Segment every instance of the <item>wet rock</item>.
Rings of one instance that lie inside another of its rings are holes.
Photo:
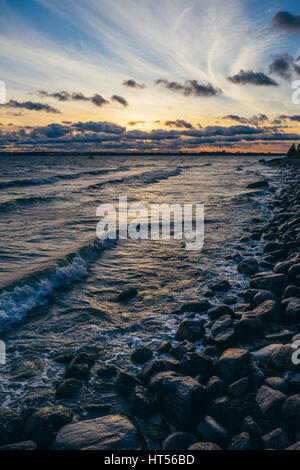
[[[207,312],[207,310],[211,307],[210,303],[206,300],[202,300],[204,301],[192,302],[190,302],[186,303],[180,307],[179,312],[180,313],[190,312],[193,313],[202,313]]]
[[[73,416],[73,412],[67,408],[62,406],[55,406],[41,409],[35,413],[27,420],[24,431],[24,436],[25,440],[30,440],[35,442],[40,449],[49,449],[51,445],[55,431],[58,431],[62,427],[72,422]]]
[[[217,345],[220,344],[226,345],[225,344],[231,345],[233,341],[235,336],[234,324],[231,316],[225,315],[218,319],[220,320],[215,321],[211,328],[211,336],[213,340]]]
[[[135,386],[132,396],[132,402],[134,411],[137,416],[141,418],[149,418],[153,416],[155,412],[155,404],[150,393],[145,387],[141,386]]]
[[[245,419],[241,428],[241,431],[244,432],[248,433],[251,436],[258,437],[262,435],[264,433],[263,432],[260,426],[251,416],[247,416]]]
[[[284,345],[279,345],[280,347],[274,350],[269,359],[269,363],[270,367],[276,370],[276,371],[283,372],[291,370],[295,370],[300,369],[299,365],[293,364],[292,357],[295,350],[294,350],[290,344]]]
[[[205,332],[204,323],[206,323],[202,320],[192,321],[194,320],[183,320],[185,321],[181,322],[177,330],[176,335],[176,340],[178,341],[187,340],[193,342],[200,340],[203,336]]]
[[[240,432],[242,424],[247,416],[252,416],[256,419],[259,414],[259,410],[252,393],[246,396],[235,398],[230,399],[227,397],[222,397],[212,402],[212,411],[217,420],[228,429],[232,432],[236,433]]]
[[[222,301],[223,301],[224,304],[229,305],[233,305],[237,303],[237,299],[233,296],[228,295],[228,296],[223,297]]]
[[[169,353],[172,348],[172,344],[167,341],[164,341],[160,343],[156,349],[157,353],[161,354],[165,354]]]
[[[134,388],[139,385],[143,385],[142,384],[134,375],[124,371],[119,371],[115,385],[116,390],[122,395],[126,396],[130,395]]]
[[[118,295],[118,300],[122,302],[125,301],[129,300],[137,296],[138,292],[137,289],[133,288],[131,288],[126,290],[125,290]]]
[[[255,362],[251,362],[250,367],[250,377],[252,384],[257,385],[262,385],[265,379],[265,374],[259,364],[254,361]]]
[[[215,443],[205,442],[197,442],[188,448],[188,450],[193,451],[215,451],[222,450],[222,448],[216,444]]]
[[[217,368],[222,378],[229,381],[243,377],[248,375],[249,372],[250,358],[248,351],[244,349],[227,349],[220,358],[217,363]]]
[[[300,263],[295,263],[297,264],[293,264],[288,271],[288,277],[291,279],[296,279],[299,274],[300,276]]]
[[[8,444],[12,444],[22,440],[21,434],[22,430],[22,421],[18,414],[13,411],[9,409],[4,408],[0,408],[0,446]]]
[[[283,294],[283,298],[285,299],[292,298],[300,298],[300,289],[297,287],[293,285],[289,285],[285,290]]]
[[[251,444],[251,442],[249,434],[245,432],[244,432],[237,435],[233,438],[231,443],[227,450],[234,451],[243,451],[250,450],[252,449]]]
[[[232,395],[236,397],[242,395],[246,394],[249,388],[249,379],[246,377],[244,377],[233,383],[229,386],[229,390],[231,394]]]
[[[251,278],[250,283],[250,287],[253,289],[264,290],[268,290],[272,292],[277,295],[281,295],[284,290],[288,284],[288,279],[286,275],[282,274],[259,273]]]
[[[176,371],[178,370],[180,366],[180,362],[176,360],[171,359],[167,359],[167,360],[154,361],[145,365],[142,369],[137,375],[137,379],[141,380],[143,382],[148,383],[151,377],[155,374],[165,371],[172,371],[170,370]]]
[[[215,283],[210,286],[211,290],[216,291],[227,291],[231,289],[231,287],[230,283],[226,280],[222,280]]]
[[[79,390],[82,386],[82,384],[79,380],[69,378],[71,379],[66,379],[61,382],[58,386],[55,393],[55,397],[58,399],[67,398],[72,398],[77,394]]]
[[[288,387],[289,393],[290,394],[296,394],[300,393],[300,373],[289,373],[286,382]]]
[[[24,441],[16,443],[0,447],[0,451],[4,450],[7,451],[33,451],[37,450],[37,446],[34,442],[30,441]]]
[[[288,322],[296,322],[300,321],[300,298],[291,298],[287,304],[285,312],[285,317]]]
[[[190,429],[201,414],[206,404],[206,389],[193,378],[180,376],[174,372],[163,372],[153,376],[150,381],[149,386],[150,390],[157,395],[158,402],[162,412],[167,417],[168,421],[184,430]]]
[[[263,321],[274,322],[278,322],[280,319],[281,314],[282,310],[282,304],[273,300],[267,300],[254,309],[254,313],[260,317]]]
[[[185,341],[180,342],[174,346],[173,347],[171,351],[171,353],[176,359],[181,360],[184,356],[186,353],[193,352],[197,349],[196,348],[194,344],[190,342],[185,340]]]
[[[283,450],[286,448],[287,444],[287,439],[284,432],[281,428],[278,428],[261,437],[266,450],[267,449]]]
[[[84,408],[82,409],[90,413],[95,413],[99,414],[108,413],[110,412],[112,407],[111,404],[107,403],[87,403],[89,404],[85,404],[82,408]]]
[[[40,374],[41,370],[41,369],[38,364],[32,361],[29,361],[26,360],[22,361],[17,361],[12,365],[11,370],[11,376],[15,379],[27,379],[35,376]]]
[[[226,305],[221,305],[212,308],[207,311],[207,313],[211,320],[217,320],[221,317],[225,315],[234,316],[234,313],[232,309]]]
[[[162,445],[162,450],[186,450],[191,446],[197,442],[197,441],[196,437],[192,434],[183,432],[176,432],[167,437],[164,441]]]
[[[107,364],[109,365],[104,365],[97,368],[95,372],[100,377],[111,377],[116,375],[118,371],[117,367],[112,364]]]
[[[54,450],[107,450],[111,451],[116,450],[135,450],[140,448],[137,429],[134,425],[127,417],[118,415],[109,415],[92,420],[83,421],[63,427],[57,434],[53,447]]]
[[[284,379],[280,377],[269,377],[265,380],[265,384],[269,387],[282,392],[283,393],[288,393],[288,388],[286,383]]]
[[[95,356],[86,352],[81,352],[77,354],[76,354],[74,358],[72,360],[70,364],[74,365],[79,364],[86,364],[90,367],[92,367],[95,363]]]
[[[248,275],[250,276],[256,274],[258,270],[258,262],[253,258],[248,258],[250,259],[245,259],[239,263],[238,268],[238,272],[242,274]]]
[[[290,268],[293,264],[295,262],[288,260],[290,261],[284,261],[276,264],[273,269],[275,273],[287,274]]]
[[[259,390],[256,396],[256,401],[259,408],[263,416],[267,419],[272,420],[279,417],[281,408],[283,404],[287,397],[286,395],[278,391],[264,385],[259,389]]]
[[[90,369],[88,364],[83,364],[85,363],[79,364],[75,364],[71,362],[67,367],[65,374],[65,378],[67,379],[71,378],[87,380],[89,377],[90,373]]]
[[[248,336],[255,335],[256,335],[263,332],[264,328],[261,318],[256,314],[247,313],[242,315],[242,317],[239,321],[235,326],[235,330],[237,334],[240,339],[246,339],[250,337]]]
[[[283,250],[284,251],[286,250],[286,246],[284,243],[276,242],[270,242],[266,244],[264,248],[264,253],[272,253]]]
[[[180,365],[179,370],[182,374],[195,376],[200,374],[200,375],[205,377],[211,374],[214,366],[214,363],[212,359],[205,355],[200,353],[195,352],[193,353],[187,353],[184,357]]]
[[[229,437],[228,431],[211,417],[207,415],[200,422],[197,426],[197,433],[202,437],[209,442],[213,442],[222,445],[228,441]]]
[[[282,415],[285,422],[291,427],[299,429],[300,427],[300,394],[296,394],[289,397],[284,403],[282,409]]]
[[[256,351],[251,352],[251,355],[254,361],[265,363],[271,356],[274,351],[278,351],[282,345],[275,343],[274,344],[270,344],[267,346]]]
[[[132,362],[136,363],[137,364],[143,364],[149,361],[153,356],[153,352],[148,348],[143,346],[139,346],[132,354],[131,357]]]
[[[269,185],[268,181],[264,180],[260,180],[260,181],[255,182],[248,185],[247,188],[252,189],[259,189],[268,188],[269,186]]]
[[[208,398],[212,400],[219,397],[225,396],[227,392],[227,387],[223,380],[216,376],[212,376],[206,385]]]
[[[62,354],[55,356],[52,360],[57,363],[62,364],[68,364],[74,358],[74,354],[70,353],[66,353]]]

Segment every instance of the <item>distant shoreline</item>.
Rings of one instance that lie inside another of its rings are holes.
[[[16,152],[0,152],[0,156],[60,156],[70,155],[75,156],[176,156],[180,155],[185,156],[268,156],[281,157],[286,156],[282,153],[262,152],[225,152],[227,151],[217,152],[112,152],[114,151],[106,152],[102,152],[96,151],[97,152],[88,151],[90,152],[66,151],[20,151]]]

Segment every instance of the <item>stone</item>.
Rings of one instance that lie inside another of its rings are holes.
[[[227,386],[226,385],[222,379],[216,376],[212,376],[209,380],[206,385],[208,398],[211,400],[226,395],[227,390]]]
[[[256,351],[251,352],[251,355],[254,361],[265,363],[267,362],[267,361],[271,356],[274,351],[278,351],[282,345],[275,343],[274,344],[270,344]]]
[[[204,325],[204,321],[202,320],[192,321],[194,320],[183,320],[185,321],[181,322],[177,330],[176,335],[176,340],[178,341],[187,340],[193,342],[195,342],[199,340],[204,336],[205,330]]]
[[[202,437],[209,442],[213,442],[222,445],[228,441],[229,437],[228,431],[211,417],[207,415],[200,422],[197,426],[197,433]]]
[[[229,345],[233,342],[235,335],[234,325],[231,316],[225,315],[215,321],[211,327],[211,336],[213,340],[217,345],[222,344],[220,345],[225,345],[225,344]]]
[[[288,284],[288,279],[286,275],[282,274],[271,274],[266,272],[264,273],[260,273],[252,277],[250,281],[250,287],[253,289],[264,290],[268,290],[272,292],[276,295],[281,295]]]
[[[28,379],[40,374],[40,369],[36,363],[32,361],[23,360],[25,361],[23,361],[17,361],[12,365],[11,370],[11,374],[14,379]]]
[[[287,399],[284,403],[282,409],[282,414],[283,418],[288,425],[294,428],[300,428],[300,394],[296,394],[289,397]]]
[[[192,343],[188,341],[185,340],[185,341],[180,342],[174,346],[173,347],[171,351],[171,353],[176,359],[181,360],[184,356],[186,353],[190,353],[195,351],[196,350],[196,346]]]
[[[197,442],[188,448],[188,450],[193,451],[218,451],[223,449],[215,443],[205,442]]]
[[[54,434],[54,433],[64,426],[72,422],[73,416],[73,412],[69,409],[63,406],[56,406],[50,407],[43,408],[32,414],[27,421],[24,430],[24,436],[25,440],[30,440],[35,442],[40,449],[50,449]]]
[[[110,412],[112,407],[111,404],[107,403],[87,403],[89,404],[85,404],[82,408],[86,411],[92,413],[94,413],[101,414]]]
[[[118,295],[118,300],[122,302],[125,301],[129,300],[137,296],[138,292],[137,289],[133,288],[131,288],[126,290],[125,290]]]
[[[249,388],[249,379],[246,377],[244,377],[233,383],[229,386],[229,390],[231,394],[232,395],[236,397],[242,395],[246,394]]]
[[[288,322],[299,322],[300,320],[300,298],[291,298],[288,303],[286,307],[285,313],[285,317]]]
[[[259,181],[252,183],[247,186],[247,188],[252,189],[262,189],[270,187],[268,181],[264,180],[260,180],[262,181]]]
[[[256,436],[254,437],[260,436],[264,433],[263,432],[260,426],[251,416],[247,416],[244,421],[242,426],[241,429],[242,432],[246,432],[251,435]]]
[[[273,390],[278,390],[285,394],[288,393],[288,388],[286,382],[283,378],[279,377],[269,377],[265,380],[265,384],[269,387],[275,389]]]
[[[134,411],[137,416],[141,418],[149,418],[153,416],[155,412],[155,404],[150,393],[145,387],[141,386],[135,386],[132,396],[132,402]]]
[[[263,320],[261,321],[274,322],[278,322],[280,319],[281,314],[282,310],[282,304],[273,300],[266,300],[266,301],[262,303],[254,309],[253,313],[257,315]]]
[[[126,396],[130,395],[134,388],[139,385],[143,385],[142,384],[134,375],[124,371],[119,371],[115,385],[116,390],[122,395]]]
[[[271,355],[269,359],[269,363],[270,367],[276,370],[276,371],[283,372],[291,370],[299,371],[300,366],[293,363],[292,358],[295,351],[290,343],[285,345],[279,345],[280,347],[274,351]]]
[[[92,367],[95,363],[95,356],[86,352],[82,351],[82,352],[77,353],[72,360],[70,364],[74,364],[72,365],[79,364],[86,364],[90,367]]]
[[[231,381],[238,378],[246,376],[249,372],[250,356],[247,350],[243,349],[227,349],[222,355],[217,362],[217,368],[222,378],[226,380]]]
[[[266,450],[267,449],[283,450],[286,448],[287,444],[287,440],[285,434],[281,428],[278,428],[261,437]]]
[[[261,319],[257,314],[246,313],[244,314],[243,314],[241,318],[235,326],[235,330],[238,335],[240,339],[246,339],[251,335],[258,335],[258,334],[263,332],[264,328],[264,327],[263,323]]]
[[[184,357],[179,367],[179,372],[183,373],[184,375],[188,375],[195,376],[200,374],[205,377],[211,374],[214,366],[214,361],[209,357],[201,353],[193,352],[195,353],[187,353]]]
[[[293,264],[293,261],[288,260],[290,261],[285,261],[277,263],[274,267],[274,272],[277,273],[287,274],[290,268]]]
[[[197,441],[196,437],[192,434],[183,432],[177,432],[168,436],[164,441],[162,445],[162,450],[186,450],[191,446],[197,442]]]
[[[68,364],[74,358],[74,354],[70,353],[65,353],[55,356],[52,360],[55,362],[61,364]]]
[[[264,248],[264,253],[271,253],[273,254],[274,252],[283,250],[284,251],[286,250],[286,246],[284,243],[276,242],[272,242],[274,241],[267,243]]]
[[[132,354],[131,357],[132,362],[136,363],[137,364],[143,364],[149,361],[153,356],[153,352],[148,348],[143,346],[139,346]]]
[[[300,298],[300,289],[297,287],[293,285],[288,285],[283,294],[283,299],[294,298]]]
[[[287,384],[289,392],[289,394],[296,394],[300,393],[300,373],[292,373],[288,375],[287,380]]]
[[[146,364],[137,374],[136,378],[147,384],[152,376],[160,372],[167,371],[178,371],[180,367],[180,362],[174,359],[168,358],[170,359],[160,360],[156,360]]]
[[[23,440],[21,439],[22,433],[21,435],[22,429],[22,421],[19,415],[15,412],[9,409],[4,408],[0,408],[0,446],[11,444]]]
[[[279,417],[280,415],[281,408],[283,404],[287,397],[286,395],[278,391],[264,385],[258,390],[256,397],[256,401],[259,408],[263,416],[267,419],[272,420]]]
[[[253,258],[248,258],[250,259],[245,259],[239,263],[238,267],[238,271],[239,273],[251,276],[257,273],[258,269],[259,269],[258,264],[258,262]]]
[[[4,450],[7,451],[33,451],[37,450],[37,446],[34,442],[30,441],[24,441],[20,442],[7,445],[0,447],[0,451]]]
[[[71,362],[67,367],[65,374],[65,379],[72,378],[86,380],[89,378],[90,374],[89,365],[84,363],[80,364],[73,364],[72,361]]]
[[[118,371],[117,367],[112,364],[107,364],[109,365],[104,365],[97,368],[95,372],[100,377],[111,377],[116,375]]]
[[[82,386],[82,384],[79,380],[71,378],[70,379],[66,379],[61,382],[58,386],[55,393],[55,397],[58,399],[67,398],[72,398],[77,394],[79,390]]]
[[[300,275],[300,263],[295,263],[297,264],[293,264],[288,271],[288,277],[292,279],[296,279],[297,276]]]
[[[221,317],[225,315],[234,316],[234,313],[232,309],[226,305],[221,305],[209,309],[207,312],[207,313],[211,320],[217,320]]]
[[[172,348],[172,344],[167,341],[163,341],[157,346],[156,351],[157,353],[161,354],[165,354],[169,353]]]
[[[210,303],[206,300],[202,300],[204,301],[193,302],[189,302],[182,305],[179,310],[179,313],[183,313],[187,312],[194,313],[202,313],[207,312],[208,308],[209,310],[211,306]]]
[[[140,447],[138,432],[135,426],[127,417],[118,415],[109,415],[91,420],[83,421],[65,426],[57,433],[53,448],[55,450],[107,450],[111,451],[118,450],[138,450]]]
[[[299,441],[295,443],[291,446],[286,449],[286,450],[297,451],[295,450],[300,450],[300,441]]]
[[[251,442],[249,434],[245,432],[244,432],[237,435],[233,438],[231,443],[227,450],[234,451],[242,451],[251,450]]]
[[[231,285],[230,284],[227,280],[222,280],[224,281],[219,281],[211,285],[210,288],[214,291],[227,291],[231,289]]]

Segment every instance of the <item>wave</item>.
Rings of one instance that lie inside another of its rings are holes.
[[[52,200],[53,200],[58,198],[49,197],[45,197],[31,196],[33,197],[23,198],[25,197],[18,198],[4,202],[0,204],[0,213],[3,213],[18,209],[19,207],[23,208],[30,205],[34,204],[43,203],[47,203]]]
[[[30,311],[39,306],[46,304],[49,296],[51,295],[59,288],[67,287],[87,277],[89,273],[89,267],[99,256],[103,250],[115,244],[115,240],[97,240],[92,243],[81,248],[78,252],[70,254],[55,263],[55,266],[34,273],[6,288],[0,294],[0,332],[10,329],[13,325],[23,320]]]
[[[84,176],[97,176],[117,172],[128,171],[130,167],[121,167],[119,168],[106,169],[96,170],[91,170],[77,173],[63,174],[56,175],[49,177],[41,178],[37,178],[17,179],[4,182],[0,182],[0,189],[3,189],[11,187],[17,187],[52,184],[60,180],[69,180],[76,179],[80,178]]]

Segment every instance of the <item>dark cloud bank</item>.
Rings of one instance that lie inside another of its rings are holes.
[[[2,107],[18,109],[23,109],[31,111],[43,111],[47,113],[50,113],[57,114],[61,112],[57,109],[47,104],[45,104],[29,101],[24,102],[20,102],[13,100],[11,100],[6,103],[7,104],[1,105]]]
[[[273,21],[273,25],[277,27],[286,31],[295,31],[300,30],[300,15],[295,15],[285,11],[280,11],[274,16]]]
[[[240,85],[246,85],[248,84],[258,86],[278,86],[277,82],[263,73],[264,72],[255,72],[251,70],[246,71],[242,70],[239,73],[227,78],[230,81],[235,84]]]
[[[199,84],[197,80],[187,80],[183,85],[175,81],[170,81],[166,79],[159,78],[155,82],[156,85],[162,85],[167,89],[172,91],[181,93],[185,96],[204,97],[210,97],[219,95],[223,93],[221,89],[215,87],[211,84],[203,85]]]

